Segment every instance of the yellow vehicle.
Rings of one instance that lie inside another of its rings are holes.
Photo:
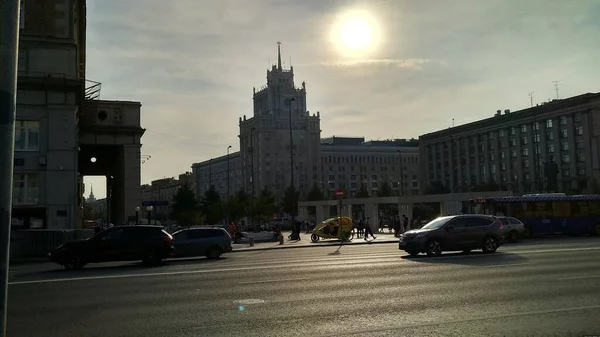
[[[317,242],[321,239],[340,239],[340,233],[341,235],[342,241],[349,241],[353,239],[354,235],[353,231],[354,227],[353,220],[349,217],[336,217],[325,220],[317,225],[313,231],[311,237],[311,242]]]

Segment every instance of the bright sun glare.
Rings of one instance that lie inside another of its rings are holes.
[[[352,18],[345,23],[342,27],[340,33],[340,37],[343,44],[347,47],[354,50],[361,50],[369,46],[373,39],[373,28],[367,20],[363,18]]]
[[[376,20],[369,11],[363,10],[352,10],[340,14],[332,27],[331,42],[340,49],[338,50],[346,57],[364,57],[376,50],[380,36],[379,28]]]

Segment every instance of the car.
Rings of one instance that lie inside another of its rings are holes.
[[[458,251],[469,252],[475,249],[481,249],[486,253],[493,253],[502,245],[504,240],[503,231],[503,223],[495,217],[484,215],[470,215],[459,215],[439,217],[426,224],[422,228],[408,231],[401,235],[399,241],[399,249],[408,253],[412,256],[416,256],[423,252],[430,256],[440,256],[443,251]]]
[[[503,225],[503,229],[504,237],[507,241],[512,242],[518,241],[522,237],[526,236],[526,230],[524,224],[519,220],[513,217],[497,216],[497,218],[501,221]]]
[[[153,265],[173,255],[174,251],[173,237],[163,230],[162,226],[138,225],[130,226],[115,226],[107,229],[88,239],[69,242],[58,247],[49,253],[50,260],[63,266],[67,269],[80,269],[89,263],[142,260],[145,265]]]
[[[205,256],[209,259],[218,259],[224,253],[232,252],[232,239],[230,235],[224,228],[214,227],[197,227],[195,228],[184,229],[173,233],[175,249],[175,253],[174,257],[180,258],[185,257]]]

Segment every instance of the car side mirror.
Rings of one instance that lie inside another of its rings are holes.
[[[455,227],[452,225],[448,225],[447,227],[446,225],[446,230],[453,230]]]

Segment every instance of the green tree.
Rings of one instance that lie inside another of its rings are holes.
[[[285,213],[295,215],[295,212],[299,198],[299,191],[296,190],[294,186],[290,185],[285,191],[283,200],[282,209]]]
[[[204,217],[205,222],[210,225],[214,225],[220,222],[223,218],[223,210],[221,197],[214,187],[213,185],[209,190],[205,192],[205,194],[200,204],[200,209]]]
[[[307,197],[307,201],[317,201],[324,200],[324,194],[322,190],[320,188],[317,183],[314,183],[311,188],[311,189],[308,193]]]
[[[181,225],[188,226],[198,224],[199,215],[200,211],[198,202],[192,189],[185,183],[177,192],[174,196],[174,203],[171,208],[170,218],[176,221]]]
[[[250,195],[248,195],[244,189],[241,189],[228,199],[224,206],[224,211],[230,221],[238,222],[242,218],[249,215],[250,205],[252,201]]]
[[[390,185],[387,180],[385,181],[383,181],[380,186],[377,195],[380,197],[388,197],[392,195],[392,191]]]
[[[359,191],[356,195],[356,198],[369,198],[369,192],[366,184],[361,184],[361,187]]]
[[[275,197],[271,191],[266,187],[265,187],[254,200],[250,203],[250,209],[249,213],[252,217],[252,218],[262,222],[271,220],[277,209],[275,202]]]

